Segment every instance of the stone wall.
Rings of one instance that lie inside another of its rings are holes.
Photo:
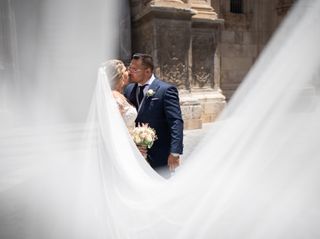
[[[203,122],[210,122],[214,120],[222,109],[225,103],[225,99],[220,90],[220,68],[215,63],[215,61],[220,62],[219,49],[219,41],[222,21],[217,19],[217,16],[210,4],[210,1],[206,0],[183,1],[177,0],[156,0],[152,1],[132,1],[132,43],[133,52],[143,52],[151,54],[154,58],[156,75],[162,79],[177,86],[179,90],[182,111],[186,129],[196,128],[201,128]]]
[[[230,8],[230,0],[131,0],[132,28],[132,52],[143,52],[151,54],[154,58],[156,67],[155,73],[162,79],[174,84],[178,87],[181,100],[181,105],[186,128],[201,128],[203,122],[213,122],[225,106],[226,100],[230,99],[258,57],[273,33],[284,17],[294,2],[294,0],[238,0],[240,8],[236,11]]]
[[[225,20],[224,28],[221,34],[221,87],[225,96],[229,100],[242,81],[278,26],[294,2],[293,0],[242,0],[242,13],[232,13],[230,7],[230,1],[226,0],[215,0],[213,4],[219,5],[219,16]]]

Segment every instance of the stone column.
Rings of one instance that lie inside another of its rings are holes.
[[[177,86],[180,94],[181,107],[186,129],[201,128],[201,106],[198,100],[189,97],[192,75],[190,70],[191,52],[191,20],[195,12],[190,8],[190,4],[186,1],[172,0],[157,0],[144,2],[140,1],[132,1],[133,25],[132,31],[133,40],[132,44],[133,48],[133,52],[142,52],[151,54],[154,58],[156,75],[162,79]]]
[[[190,81],[188,73],[191,27],[191,18],[194,12],[181,1],[177,0],[166,0],[162,1],[158,0],[150,1],[146,4],[141,4],[141,1],[135,6],[137,11],[133,13],[133,25],[132,32],[133,40],[132,44],[133,52],[141,52],[150,54],[153,56],[155,64],[155,72],[157,76],[166,81],[175,84],[180,91],[189,90],[190,86]]]
[[[132,20],[132,44],[133,52],[144,52],[152,55],[155,62],[155,72],[160,78],[177,86],[179,90],[182,111],[186,129],[202,128],[202,122],[210,122],[214,120],[225,104],[225,99],[220,90],[220,56],[218,46],[218,41],[220,34],[221,20],[217,19],[217,15],[214,11],[209,0],[131,0]]]
[[[128,0],[116,0],[118,1],[120,13],[118,23],[119,21],[119,37],[118,42],[119,46],[118,47],[119,51],[118,54],[119,58],[125,62],[125,63],[129,63],[131,59],[131,18],[129,2]]]
[[[197,19],[195,18],[201,19],[205,19],[216,20],[217,18],[217,14],[214,10],[211,5],[211,1],[209,0],[191,0],[191,7],[196,10],[197,10],[197,14],[193,16],[193,19]]]
[[[192,72],[191,95],[193,98],[198,99],[202,107],[202,114],[201,116],[202,122],[210,122],[214,121],[225,105],[225,99],[220,88],[220,51],[219,47],[221,28],[224,20],[218,19],[217,15],[211,5],[211,1],[207,0],[191,0],[191,6],[197,13],[192,18]]]

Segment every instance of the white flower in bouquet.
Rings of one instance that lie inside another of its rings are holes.
[[[136,137],[135,135],[133,139],[136,144],[141,144],[142,141],[140,137],[138,136],[140,135],[136,135]]]
[[[151,148],[154,142],[157,138],[156,133],[154,129],[149,127],[148,124],[142,124],[137,127],[134,128],[131,132],[131,134],[132,138],[136,145],[141,146],[148,148]]]

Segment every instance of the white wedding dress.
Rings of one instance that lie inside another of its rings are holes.
[[[320,27],[320,0],[302,0],[282,25],[220,117],[171,180],[165,180],[152,170],[135,146],[113,98],[104,73],[99,70],[96,86],[92,86],[92,76],[88,72],[94,71],[102,60],[99,54],[112,46],[103,47],[111,31],[102,32],[107,21],[103,18],[114,13],[109,2],[101,1],[71,0],[43,1],[40,7],[33,1],[17,1],[9,1],[12,21],[11,32],[12,44],[17,44],[12,58],[17,57],[13,66],[20,70],[1,83],[1,97],[5,96],[5,105],[0,112],[0,238],[9,239],[88,239],[162,239],[166,238],[183,239],[206,239],[210,238],[229,239],[316,239],[320,238],[320,152],[319,147],[320,135]],[[75,115],[88,111],[86,98],[92,99],[86,123],[75,119]],[[82,17],[88,13],[88,6],[93,14],[88,22]],[[38,14],[29,14],[33,9],[39,9]],[[50,11],[59,12],[59,19]]]
[[[134,128],[135,126],[135,120],[137,116],[137,112],[136,108],[129,103],[130,102],[125,101],[120,97],[119,96],[117,97],[116,95],[115,99],[120,109],[121,108],[122,108],[124,112],[122,114],[123,119],[128,129],[129,130]]]

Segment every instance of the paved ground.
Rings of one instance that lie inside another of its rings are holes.
[[[187,158],[190,153],[196,146],[201,140],[203,136],[208,130],[213,123],[205,123],[207,124],[203,124],[202,129],[186,130],[184,132],[184,153],[182,157],[183,159]]]

